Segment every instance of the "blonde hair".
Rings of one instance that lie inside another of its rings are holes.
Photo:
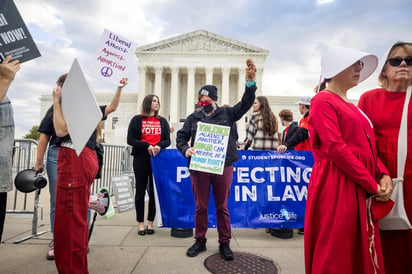
[[[388,86],[389,82],[387,77],[385,74],[386,67],[388,63],[388,60],[393,57],[394,52],[399,48],[403,48],[408,55],[412,57],[412,43],[408,42],[398,42],[393,45],[392,46],[389,51],[384,64],[382,68],[378,77],[378,85],[384,88]]]

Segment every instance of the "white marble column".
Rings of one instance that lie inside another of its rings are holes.
[[[154,94],[157,95],[159,98],[161,103],[163,100],[161,99],[163,99],[161,95],[162,95],[162,77],[163,67],[157,66],[153,69],[155,69],[155,77]]]
[[[179,110],[178,103],[178,90],[179,78],[178,80],[179,72],[179,68],[177,67],[171,67],[171,81],[170,102],[170,121],[171,123],[178,122],[178,108]]]
[[[238,77],[238,100],[236,102],[240,101],[245,90],[245,77],[246,69],[243,67],[239,68],[238,69],[239,72]]]
[[[197,98],[195,88],[195,76],[196,68],[194,67],[187,67],[188,78],[187,89],[187,95],[186,112],[186,116],[190,114],[194,111],[195,98]]]
[[[146,94],[146,67],[144,66],[139,66],[138,69],[138,73],[139,73],[138,77],[139,81],[139,87],[137,99],[137,113],[140,113],[142,103],[144,98]]]
[[[256,91],[256,96],[261,96],[262,94],[263,86],[262,88],[263,68],[259,68],[258,70],[257,68],[256,75],[256,84],[258,88]]]
[[[206,85],[213,85],[213,76],[214,68],[212,67],[207,67],[205,68],[206,76]]]
[[[223,67],[222,70],[222,94],[221,103],[222,105],[229,104],[229,84],[230,68],[227,67]]]

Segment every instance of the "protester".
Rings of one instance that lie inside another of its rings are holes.
[[[283,145],[285,150],[293,150],[296,148],[293,146],[288,147],[284,144],[291,139],[292,136],[295,136],[295,133],[299,130],[299,126],[297,122],[293,120],[293,111],[286,109],[282,109],[279,113],[280,118],[282,126],[286,127],[283,132],[281,139],[280,145]],[[293,229],[289,228],[270,228],[269,231],[271,235],[278,238],[285,239],[293,238],[294,234]],[[307,131],[307,128],[302,128],[301,131]],[[307,109],[306,107],[302,107],[302,109]],[[303,233],[303,228],[302,231]]]
[[[248,124],[246,127],[246,138],[245,145],[244,149],[248,149],[251,145],[254,150],[276,150],[279,144],[280,137],[278,131],[278,123],[277,119],[271,109],[267,97],[263,96],[257,96],[253,104],[253,112]]]
[[[48,180],[50,197],[50,220],[51,232],[53,235],[54,229],[55,201],[56,192],[57,172],[57,157],[59,146],[57,145],[58,141],[54,128],[53,123],[53,104],[47,111],[40,124],[38,131],[40,132],[40,136],[38,141],[36,161],[33,169],[37,172],[42,172],[44,169],[44,165],[43,158],[47,148],[47,155],[46,168]],[[54,244],[53,239],[49,244],[49,249],[46,256],[47,260],[54,260]],[[57,79],[56,85],[62,87],[63,84],[68,74],[63,74]]]
[[[154,234],[153,222],[156,214],[153,178],[151,162],[151,157],[155,157],[161,150],[167,147],[171,144],[170,137],[170,129],[167,120],[159,115],[160,104],[159,97],[155,95],[146,95],[143,100],[141,107],[141,114],[134,116],[129,124],[127,138],[127,143],[132,146],[133,164],[136,186],[135,201],[136,219],[138,223],[138,235]],[[145,197],[146,189],[149,196],[147,222],[147,226],[144,225]]]
[[[281,121],[282,126],[286,126],[282,133],[281,145],[285,145],[285,144],[294,134],[298,129],[298,123],[295,121],[293,121],[293,113],[291,110],[287,109],[283,109],[279,112],[279,116]],[[296,148],[294,147],[288,147],[289,150],[293,150]]]
[[[276,150],[280,142],[281,135],[278,131],[278,122],[276,117],[272,111],[267,97],[263,96],[258,96],[255,100],[253,106],[253,111],[250,119],[246,127],[246,138],[244,142],[244,149],[247,150],[250,146],[254,150]],[[267,228],[265,232],[274,232],[274,236],[278,237],[279,235],[275,233],[283,229],[273,229]]]
[[[311,137],[312,150],[315,158],[309,184],[306,208],[304,245],[305,253],[305,268],[307,274],[316,273],[384,273],[381,247],[377,220],[377,216],[371,214],[371,204],[382,203],[372,199],[371,195],[378,194],[383,201],[389,199],[391,189],[386,185],[391,183],[390,177],[384,174],[388,172],[376,156],[375,143],[375,137],[372,125],[368,119],[355,105],[351,104],[347,97],[348,90],[371,75],[375,69],[377,64],[376,56],[363,52],[347,48],[333,47],[326,52],[322,59],[322,76],[327,83],[327,88],[315,95],[311,102],[309,133]]]
[[[309,134],[309,111],[311,99],[311,96],[302,96],[298,102],[299,110],[303,117],[299,122],[299,126],[297,130],[290,134],[289,135],[287,140],[277,148],[277,152],[283,153],[287,150],[296,149],[294,150],[310,151],[311,149]],[[287,235],[283,237],[293,236],[293,233],[287,233],[288,229],[284,229],[284,233],[279,235]],[[298,234],[304,234],[304,228],[298,228]]]
[[[401,121],[402,113],[405,102],[406,89],[412,85],[412,43],[402,42],[397,42],[390,49],[379,75],[379,83],[381,87],[367,92],[360,97],[359,106],[366,114],[373,123],[376,137],[376,143],[378,154],[389,171],[391,178],[397,178],[398,139]],[[396,274],[410,273],[412,270],[412,229],[407,230],[380,230],[385,268],[387,273]],[[408,111],[407,141],[406,156],[406,164],[404,168],[403,185],[404,197],[404,204],[407,216],[412,221],[412,128],[412,105],[409,100]]]
[[[6,95],[9,88],[16,74],[20,68],[20,64],[18,60],[10,62],[11,56],[7,56],[0,65],[0,138],[1,142],[0,143],[0,243],[1,243],[6,213],[7,201],[7,192],[12,191],[13,187],[12,170],[13,145],[14,141],[14,127],[13,110],[10,101]]]
[[[290,134],[288,140],[284,144],[280,145],[277,149],[278,152],[282,153],[289,149],[295,148],[297,150],[311,151],[310,140],[308,131],[309,125],[309,110],[310,106],[311,98],[310,96],[302,96],[298,102],[299,106],[299,110],[303,117],[299,122],[299,128],[293,134]]]
[[[95,150],[96,144],[96,129],[78,157],[73,147],[61,106],[61,86],[57,86],[53,91],[53,121],[56,134],[59,138],[59,149],[57,157],[58,166],[57,169],[57,183],[55,207],[54,234],[54,249],[56,266],[59,273],[88,273],[87,259],[88,243],[88,223],[87,216],[90,193],[90,187],[94,180],[98,169],[98,164]],[[104,118],[108,114],[116,109],[119,103],[122,89],[127,83],[127,79],[123,78],[120,82],[121,85],[117,88],[114,98],[115,104],[104,107],[100,107]]]
[[[55,201],[57,177],[57,156],[59,148],[58,142],[58,138],[56,135],[53,123],[53,104],[48,110],[42,120],[39,127],[40,136],[37,147],[37,155],[34,170],[41,173],[44,169],[44,163],[43,159],[47,148],[46,169],[49,183],[50,203],[50,220],[51,232],[53,235],[54,229]],[[121,88],[118,88],[109,106],[103,106],[105,112],[104,117],[116,110],[120,100]],[[49,260],[54,260],[54,241],[52,240],[49,244],[49,249],[46,258]],[[67,74],[63,74],[58,79],[56,83],[57,86],[62,87],[67,76]]]
[[[191,157],[195,155],[194,142],[198,123],[201,122],[231,127],[227,148],[223,173],[222,175],[190,170],[190,174],[196,207],[195,214],[195,237],[196,241],[186,252],[187,256],[192,257],[196,256],[201,252],[206,250],[206,234],[208,227],[208,206],[210,187],[212,187],[216,210],[218,235],[220,244],[219,249],[220,253],[225,260],[232,260],[234,256],[230,246],[231,233],[230,218],[228,207],[228,198],[233,175],[233,163],[239,159],[236,142],[237,131],[235,127],[236,121],[240,119],[251,107],[255,98],[256,84],[255,80],[256,68],[252,60],[248,58],[246,73],[247,78],[245,91],[240,102],[232,107],[219,107],[217,104],[218,94],[217,87],[213,85],[206,85],[201,88],[198,93],[198,105],[202,107],[188,116],[182,128],[177,133],[177,147],[184,156],[189,158],[189,166]]]

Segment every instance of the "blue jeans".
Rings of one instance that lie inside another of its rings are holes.
[[[53,233],[54,229],[55,204],[56,191],[57,177],[57,155],[59,148],[59,147],[55,145],[51,145],[48,149],[47,156],[46,169],[49,181],[50,203],[50,217],[51,233]]]

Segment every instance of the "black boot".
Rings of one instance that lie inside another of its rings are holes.
[[[234,256],[232,251],[228,243],[221,243],[219,247],[219,250],[221,255],[224,260],[233,260]]]
[[[206,240],[204,239],[196,239],[196,242],[188,249],[186,253],[188,257],[193,257],[197,256],[200,252],[206,251]]]

